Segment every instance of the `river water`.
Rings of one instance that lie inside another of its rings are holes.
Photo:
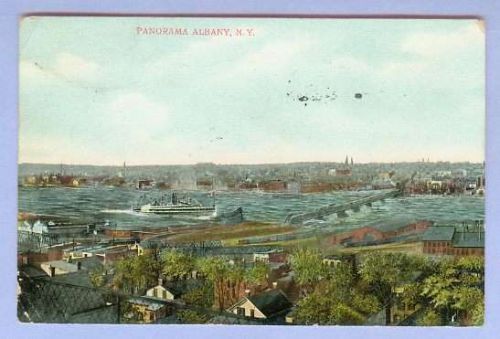
[[[18,199],[19,211],[56,216],[86,222],[105,220],[116,222],[119,229],[142,227],[154,227],[196,224],[207,222],[205,217],[175,217],[137,213],[132,211],[131,206],[145,193],[131,188],[90,187],[82,188],[66,188],[62,187],[38,188],[20,187]],[[351,213],[347,218],[338,218],[334,215],[325,220],[311,220],[305,222],[305,226],[338,229],[346,229],[368,225],[378,225],[402,220],[410,222],[418,220],[430,220],[440,223],[448,223],[484,219],[485,209],[484,197],[476,196],[418,196],[414,197],[391,198],[374,203],[372,207],[362,207],[361,212]],[[282,223],[289,213],[310,211],[333,203],[340,204],[350,200],[376,193],[376,191],[337,192],[291,195],[241,191],[239,192],[217,192],[215,197],[217,210],[224,212],[233,210],[238,207],[243,207],[245,220],[250,220]],[[190,196],[207,205],[212,205],[212,199],[207,193],[197,192],[189,192]]]

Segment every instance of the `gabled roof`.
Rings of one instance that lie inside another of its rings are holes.
[[[284,293],[279,289],[273,289],[257,295],[246,297],[248,300],[268,318],[283,311],[287,310],[292,307],[292,303],[288,300]]]
[[[451,241],[455,232],[455,228],[451,226],[434,226],[429,228],[428,228],[423,235],[422,239],[425,241]]]
[[[166,283],[161,284],[163,285],[157,285],[149,289],[148,290],[148,291],[158,287],[162,287],[163,288],[167,291],[171,293],[175,298],[179,297],[183,294],[182,290],[178,287],[172,286]]]

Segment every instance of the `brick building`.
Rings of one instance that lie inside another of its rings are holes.
[[[455,232],[453,240],[453,249],[452,251],[453,255],[475,255],[484,256],[484,231],[480,230],[478,231]]]
[[[369,242],[387,240],[398,237],[421,234],[426,231],[432,224],[430,221],[420,221],[395,228],[391,224],[389,229],[382,227],[377,227],[367,226],[353,230],[348,231],[331,235],[327,240],[327,243],[331,245],[337,245],[346,243]]]
[[[372,227],[365,226],[361,228],[350,231],[334,234],[327,238],[327,243],[330,245],[337,245],[345,243],[359,242],[364,241],[371,241],[380,240],[384,239],[384,232],[378,230]]]
[[[389,231],[385,231],[384,234],[385,238],[388,238],[400,236],[425,232],[432,224],[432,222],[428,221],[417,221],[417,222],[409,224],[405,226]]]
[[[429,228],[424,234],[422,239],[423,241],[423,252],[427,254],[447,254],[449,250],[452,246],[453,237],[455,232],[455,227],[451,226],[438,226]]]
[[[436,226],[428,229],[423,236],[423,253],[435,255],[453,255],[457,256],[472,255],[484,256],[484,230],[480,228],[472,230],[459,231],[453,226]]]
[[[268,192],[279,192],[286,191],[287,189],[287,183],[288,182],[277,179],[279,180],[273,180],[265,182],[260,182],[258,188]]]

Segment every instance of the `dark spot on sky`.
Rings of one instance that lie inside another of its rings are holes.
[[[286,95],[289,96],[290,96],[290,93],[287,92]]]
[[[362,94],[360,93],[355,93],[354,97],[357,99],[361,99],[362,98]]]
[[[309,98],[306,96],[302,96],[297,99],[300,101],[307,101]]]

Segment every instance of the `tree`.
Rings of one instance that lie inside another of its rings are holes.
[[[245,280],[246,272],[244,266],[240,264],[234,264],[229,267],[228,266],[228,270],[225,281],[226,283],[227,296],[224,300],[224,308],[233,304],[239,299],[242,294],[242,290]]]
[[[225,284],[229,270],[228,264],[221,258],[215,257],[204,257],[197,261],[197,265],[200,271],[205,275],[208,280],[212,282],[214,290],[214,306],[220,310],[224,310],[225,303],[225,299],[227,292],[227,284]]]
[[[209,316],[200,312],[192,310],[186,309],[185,310],[181,310],[177,312],[177,316],[182,324],[201,324],[205,323],[209,320]]]
[[[89,272],[89,278],[93,287],[98,288],[103,287],[106,281],[105,277],[106,271],[104,267],[105,266],[99,266]]]
[[[152,256],[148,254],[134,257],[133,262],[133,271],[132,271],[134,279],[137,289],[144,289],[156,284],[158,280],[158,273],[160,270],[160,263]]]
[[[194,260],[192,256],[183,253],[175,250],[171,250],[165,252],[162,256],[162,272],[164,276],[172,280],[178,280],[183,278],[191,273],[194,268]]]
[[[415,273],[418,269],[420,262],[416,262],[408,255],[401,253],[370,253],[365,257],[360,271],[362,280],[368,284],[371,291],[377,298],[380,303],[385,306],[386,314],[386,324],[390,324],[392,315],[391,310],[395,300],[395,288],[403,284],[410,282]]]
[[[364,294],[362,289],[357,287],[350,265],[341,263],[334,268],[328,278],[324,279],[317,283],[313,291],[304,298],[300,300],[295,311],[296,322],[304,324],[335,325],[339,324],[346,325],[359,325],[365,322],[367,316],[375,312],[379,307],[377,299],[373,296]]]
[[[452,320],[457,320],[463,325],[481,325],[484,320],[484,258],[472,256],[458,259],[446,260],[441,261],[435,273],[424,280],[421,295],[428,298],[429,303],[441,313],[448,321]]]
[[[115,263],[115,273],[113,279],[113,284],[114,288],[127,293],[131,292],[135,284],[132,272],[133,266],[132,258],[125,258]]]
[[[237,263],[232,264],[219,257],[209,257],[207,258],[200,258],[197,262],[197,266],[209,281],[213,284],[214,298],[214,307],[222,311],[236,302],[242,296],[242,289],[245,285],[245,279],[248,274],[243,265]]]
[[[433,310],[428,310],[424,315],[422,318],[417,320],[417,325],[420,326],[437,326],[442,325],[441,318],[439,314]]]
[[[320,252],[306,248],[302,248],[295,252],[291,257],[291,265],[294,272],[297,283],[302,286],[302,293],[306,295],[312,292],[321,279],[325,278],[328,274],[328,267],[324,264]]]
[[[160,265],[151,255],[145,254],[145,255],[130,257],[122,259],[115,264],[115,274],[113,280],[113,287],[127,293],[136,293],[156,283],[158,278],[158,273]]]
[[[192,289],[184,294],[182,298],[188,306],[192,306],[205,308],[209,308],[213,306],[214,300],[214,291],[212,282],[206,281],[203,285],[197,288]]]
[[[266,264],[262,262],[256,262],[254,266],[248,270],[246,272],[245,277],[245,281],[250,284],[257,285],[263,284],[267,283],[268,272],[268,268]]]

